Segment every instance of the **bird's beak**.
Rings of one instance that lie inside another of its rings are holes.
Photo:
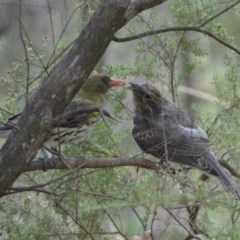
[[[125,84],[126,83],[120,80],[115,79],[111,79],[110,85],[111,87],[115,87],[124,86]]]
[[[127,88],[133,91],[139,92],[143,92],[143,86],[139,84],[131,82],[129,84],[131,85]]]

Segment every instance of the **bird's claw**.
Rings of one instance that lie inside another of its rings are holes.
[[[167,162],[162,160],[158,160],[156,163],[156,166],[159,167],[160,167],[164,170],[165,170],[170,174],[171,174],[175,175],[177,171],[173,166],[172,168],[172,165],[168,163]]]
[[[160,160],[157,160],[159,161],[156,161],[156,166],[159,167],[165,165],[164,161]]]

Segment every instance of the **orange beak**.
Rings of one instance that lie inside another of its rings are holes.
[[[124,86],[125,84],[125,82],[115,79],[111,79],[110,87],[111,85],[111,87],[115,87]]]

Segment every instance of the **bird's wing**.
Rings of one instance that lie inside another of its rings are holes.
[[[213,152],[209,148],[210,144],[206,133],[200,128],[188,128],[180,126],[171,129],[155,128],[142,131],[133,132],[133,136],[135,140],[143,151],[148,153],[158,158],[168,160],[182,164],[194,167],[203,171],[206,173],[214,175],[218,177],[226,190],[231,191],[240,200],[240,190],[238,186],[232,178],[230,174],[219,164]]]
[[[162,105],[161,106],[162,111],[164,115],[168,118],[173,118],[177,119],[177,120],[182,126],[192,128],[192,127],[196,127],[195,124],[194,117],[184,111],[180,108],[178,107],[173,103],[165,99]]]
[[[133,135],[135,140],[143,151],[163,160],[171,161],[193,167],[197,168],[207,173],[217,176],[220,175],[216,163],[216,159],[213,157],[209,157],[210,152],[209,146],[210,144],[206,134],[201,128],[187,128],[180,126],[174,128],[168,129],[158,128],[141,131]]]
[[[178,125],[172,129],[165,130],[165,135],[168,143],[168,147],[173,146],[173,149],[175,153],[175,155],[192,156],[197,157],[209,151],[210,142],[209,142],[207,134],[200,128],[191,128],[183,127],[182,125]]]
[[[183,164],[196,167],[197,162],[205,153],[209,151],[209,146],[210,144],[206,134],[201,128],[187,128],[180,125],[170,125],[160,126],[154,128],[141,131],[133,132],[133,136],[135,140],[139,146],[142,150],[159,158],[163,158],[169,160]]]
[[[60,116],[55,117],[52,121],[51,128],[58,127],[70,127],[68,128],[76,127],[80,125],[90,125],[95,123],[98,119],[100,115],[104,115],[108,117],[111,116],[105,109],[101,109],[100,107],[87,104],[79,102],[72,102],[65,110]]]
[[[169,151],[174,151],[174,153],[186,156],[192,156],[194,151],[194,155],[200,156],[208,148],[210,144],[208,139],[206,137],[206,133],[202,129],[198,128],[188,128],[182,127],[180,128],[173,128],[169,129],[155,128],[145,130],[136,132],[136,134],[133,130],[133,135],[136,141],[141,144],[145,148],[144,146],[147,145],[150,147],[160,147],[167,146]]]
[[[96,108],[94,108],[89,109],[82,109],[68,110],[66,111],[61,115],[53,119],[52,122],[51,126],[52,128],[57,127],[66,127],[70,128],[72,127],[76,127],[80,125],[85,125],[89,124],[94,123],[96,122],[99,115],[99,110]]]

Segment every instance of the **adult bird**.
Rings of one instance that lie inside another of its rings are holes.
[[[240,191],[232,177],[218,162],[214,154],[210,148],[210,142],[206,133],[200,127],[196,126],[192,118],[185,112],[174,104],[163,97],[158,90],[158,89],[151,85],[146,83],[140,84],[134,83],[130,83],[130,88],[133,94],[133,100],[135,108],[134,125],[132,132],[133,137],[140,148],[145,152],[164,161],[170,161],[189,166],[199,169],[208,174],[218,177],[226,190],[230,190],[240,200]]]
[[[123,86],[125,84],[123,81],[111,79],[110,77],[100,74],[96,74],[91,76],[87,79],[74,99],[66,108],[62,114],[53,118],[51,121],[49,133],[43,144],[43,147],[56,150],[63,144],[70,142],[78,138],[82,138],[92,129],[99,118],[106,116],[107,117],[112,117],[104,108],[104,95],[113,87]],[[21,113],[10,118],[6,124],[0,125],[0,137],[8,137],[8,136],[13,128],[17,128],[18,123]]]

